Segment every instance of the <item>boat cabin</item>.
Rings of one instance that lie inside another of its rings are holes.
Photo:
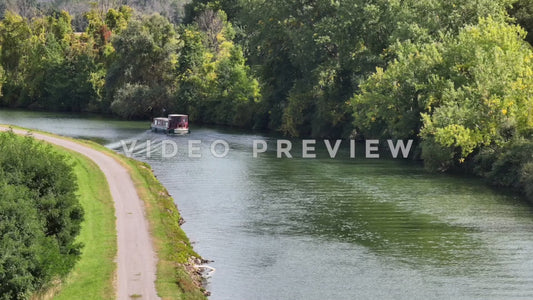
[[[168,134],[185,134],[189,133],[188,115],[180,114],[170,114],[167,118],[163,117],[158,117],[153,119],[151,126],[152,131],[162,131]]]

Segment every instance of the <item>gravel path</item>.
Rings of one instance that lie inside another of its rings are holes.
[[[135,298],[142,299],[159,299],[155,287],[157,257],[154,252],[149,229],[148,223],[145,217],[144,204],[138,195],[132,180],[128,172],[121,164],[111,157],[101,152],[75,142],[37,133],[31,133],[35,138],[78,152],[86,156],[98,165],[106,177],[115,205],[116,224],[118,245],[116,289],[118,300]],[[24,135],[28,131],[20,130],[13,130],[18,134]],[[7,130],[7,128],[0,128],[0,130]]]

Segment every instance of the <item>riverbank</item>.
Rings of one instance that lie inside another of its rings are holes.
[[[160,183],[156,179],[148,165],[117,154],[102,146],[92,142],[57,136],[49,133],[31,130],[45,135],[75,142],[111,156],[127,169],[130,175],[139,196],[144,202],[146,214],[154,247],[158,257],[156,280],[156,287],[158,295],[163,299],[205,299],[204,291],[201,285],[201,279],[195,267],[194,261],[200,258],[194,251],[187,237],[180,227],[181,218],[179,212],[172,199]],[[66,281],[64,289],[68,289],[69,285],[74,284],[85,287],[79,290],[81,295],[71,293],[68,298],[79,296],[87,299],[87,295],[99,293],[88,289],[86,284],[74,282],[70,279]],[[83,266],[82,260],[77,267]],[[13,127],[22,130],[28,130],[24,128]],[[77,278],[74,272],[72,277]]]
[[[78,240],[84,245],[81,258],[76,264],[71,273],[56,290],[55,300],[83,298],[84,299],[114,299],[114,289],[113,284],[115,279],[116,265],[114,261],[117,251],[117,245],[115,224],[116,220],[113,202],[105,176],[95,163],[81,154],[53,145],[55,151],[67,157],[69,162],[74,164],[74,170],[79,188],[78,192],[80,201],[84,209],[85,217]]]
[[[147,123],[98,121],[66,115],[24,113],[14,114],[1,112],[0,120],[17,122],[19,126],[31,127],[77,138],[94,139],[115,151],[121,151],[120,140],[151,141],[154,152],[151,158],[144,158],[145,148],[139,147],[133,153],[134,157],[150,164],[157,178],[176,199],[182,216],[187,221],[182,227],[193,242],[194,250],[208,258],[216,261],[209,264],[217,269],[207,285],[213,296],[209,299],[255,299],[258,295],[270,299],[391,299],[395,298],[430,299],[528,299],[533,297],[533,291],[528,282],[533,270],[527,263],[533,250],[533,221],[530,208],[513,193],[491,190],[479,178],[426,173],[419,162],[380,159],[349,159],[349,149],[341,148],[336,159],[329,159],[327,151],[318,152],[320,159],[277,159],[274,151],[252,158],[251,145],[254,139],[270,139],[270,135],[196,126],[190,135],[179,137],[153,133],[147,129]],[[166,159],[156,153],[164,140],[177,141],[183,156]],[[226,140],[230,145],[231,153],[224,159],[213,157],[208,146],[215,140]],[[187,159],[188,140],[202,140],[202,158]]]
[[[159,296],[163,299],[205,299],[199,270],[195,266],[197,261],[202,259],[193,249],[189,240],[184,231],[180,227],[183,221],[172,197],[154,175],[151,168],[148,164],[117,154],[108,149],[93,142],[86,141],[86,143],[117,158],[129,170],[140,197],[145,201],[145,207],[150,226],[155,248],[158,255],[157,275],[156,286]]]

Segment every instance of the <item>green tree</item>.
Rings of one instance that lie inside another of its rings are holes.
[[[133,8],[123,5],[117,10],[111,8],[105,13],[98,8],[94,7],[84,15],[89,22],[82,40],[86,40],[86,45],[92,47],[94,51],[94,67],[91,68],[89,75],[89,81],[96,96],[90,105],[89,110],[93,110],[106,112],[110,112],[111,97],[107,97],[106,82],[106,77],[109,69],[115,57],[114,54],[115,50],[111,42],[113,35],[117,35],[127,28],[129,22],[132,18],[133,14]]]
[[[23,90],[26,86],[25,79],[25,69],[27,66],[25,62],[28,58],[27,56],[31,45],[31,37],[32,33],[29,24],[22,17],[11,12],[7,12],[0,24],[0,61],[5,73],[5,83],[2,87],[2,103],[5,105],[13,105],[19,101],[19,98],[24,97]]]
[[[98,104],[103,86],[97,81],[95,75],[102,71],[98,68],[96,53],[93,48],[93,41],[85,35],[75,34],[72,29],[70,14],[64,12],[53,12],[49,15],[34,18],[30,21],[10,13],[0,23],[0,39],[2,43],[0,61],[5,71],[5,84],[3,88],[2,104],[8,106],[68,111],[82,111],[101,108]]]
[[[356,126],[369,135],[403,138],[420,136],[423,140],[423,157],[428,167],[444,169],[464,160],[476,151],[490,145],[503,145],[513,139],[530,135],[533,123],[531,95],[533,91],[531,61],[533,53],[523,39],[526,33],[520,28],[488,18],[480,20],[479,25],[462,28],[457,36],[449,35],[443,37],[442,42],[421,44],[405,43],[397,46],[398,56],[384,71],[380,69],[363,84],[361,92],[353,98]]]
[[[184,107],[191,116],[191,120],[196,120],[201,122],[237,126],[252,126],[254,114],[257,104],[260,100],[260,92],[259,83],[251,76],[251,72],[245,61],[241,47],[234,44],[231,39],[234,34],[233,27],[227,22],[224,13],[209,11],[200,14],[198,25],[182,27],[181,34],[184,44],[177,69],[179,87],[177,95],[178,107]]]
[[[156,14],[144,18],[140,21],[136,20],[130,21],[127,28],[114,37],[112,44],[115,50],[113,57],[113,62],[109,68],[106,80],[106,86],[108,97],[112,100],[111,107],[112,111],[125,118],[145,118],[161,113],[163,109],[171,106],[170,95],[174,89],[173,74],[179,57],[180,42],[172,24],[162,16]],[[136,95],[135,99],[130,102],[128,96]]]
[[[176,74],[179,87],[175,96],[178,107],[185,110],[188,113],[191,120],[197,120],[202,121],[203,116],[200,104],[204,102],[208,98],[209,86],[204,78],[206,78],[206,74],[204,66],[209,62],[208,51],[203,41],[205,38],[196,26],[189,25],[180,27],[178,31],[183,42],[183,47],[180,53],[180,58],[176,70]]]
[[[38,212],[33,202],[31,193],[26,187],[22,186],[7,185],[4,181],[0,186],[0,295],[0,299],[25,299],[29,297],[30,292],[39,287],[38,268],[40,251],[42,250],[36,242],[44,238],[43,230],[38,217]]]
[[[89,109],[94,101],[98,101],[98,88],[91,80],[93,73],[98,71],[95,54],[92,48],[92,43],[83,40],[84,37],[73,34],[70,15],[64,11],[47,17],[34,19],[31,24],[35,33],[31,50],[29,54],[26,80],[29,84],[27,95],[32,107],[63,111],[85,111]]]
[[[442,146],[460,149],[459,159],[463,160],[477,149],[494,143],[500,145],[514,138],[530,134],[533,127],[533,115],[531,115],[533,84],[531,77],[533,73],[532,65],[533,53],[528,45],[523,42],[526,33],[519,28],[488,19],[482,20],[478,26],[466,28],[461,32],[455,41],[450,42],[448,49],[452,68],[457,71],[451,76],[456,76],[455,87],[444,90],[440,105],[429,113],[422,114],[423,124],[422,137],[429,137]]]
[[[239,14],[242,8],[243,4],[241,0],[219,0],[215,1],[203,0],[194,0],[184,5],[185,15],[183,21],[186,24],[191,24],[197,20],[200,15],[204,12],[209,10],[214,11],[223,11],[227,15],[228,21],[233,22],[238,20]]]
[[[350,0],[346,1],[246,1],[240,7],[236,25],[245,28],[244,42],[252,69],[256,70],[261,82],[265,83],[261,123],[273,129],[280,129],[292,135],[309,136],[346,136],[350,134],[352,117],[348,100],[359,88],[359,82],[374,72],[376,67],[383,67],[396,56],[394,47],[397,41],[427,42],[439,40],[442,33],[455,33],[466,24],[476,24],[479,17],[491,16],[499,20],[506,20],[505,9],[511,1],[472,0],[457,2],[435,1],[379,1]]]
[[[119,33],[123,30],[127,28],[128,23],[131,18],[133,14],[133,9],[128,6],[123,5],[117,10],[111,8],[107,11],[105,19],[105,23],[110,30],[116,33]]]
[[[1,104],[2,91],[2,87],[5,82],[5,75],[4,70],[0,64],[0,102]]]

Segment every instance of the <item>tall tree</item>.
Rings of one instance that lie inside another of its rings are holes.
[[[426,42],[439,39],[442,32],[456,32],[466,24],[475,24],[479,17],[491,15],[500,20],[505,20],[505,9],[511,1],[472,0],[457,2],[433,1],[392,1],[378,0],[374,1],[352,0],[335,2],[322,0],[308,1],[247,1],[242,4],[239,19],[246,32],[244,42],[248,47],[249,60],[265,84],[264,95],[263,123],[274,129],[280,129],[292,135],[334,136],[347,135],[351,132],[351,114],[347,101],[353,93],[357,91],[359,82],[373,72],[376,67],[384,67],[386,63],[395,57],[394,44],[398,41]]]
[[[2,96],[2,104],[9,105],[19,102],[20,98],[24,98],[23,91],[26,85],[25,78],[25,70],[27,66],[26,62],[31,48],[31,40],[32,32],[28,22],[19,15],[8,12],[0,23],[0,61],[4,70],[6,80],[3,86]]]
[[[405,43],[397,46],[398,58],[389,64],[385,70],[380,69],[362,85],[361,93],[354,97],[355,125],[369,137],[422,138],[423,157],[428,167],[443,170],[463,161],[476,151],[487,146],[505,144],[514,139],[530,135],[533,128],[532,100],[533,86],[531,61],[533,53],[523,39],[526,33],[518,27],[488,18],[482,19],[478,25],[464,27],[457,35],[447,35],[439,42],[413,44]]]
[[[251,75],[251,71],[245,63],[245,59],[241,48],[233,43],[232,39],[234,35],[233,29],[223,13],[207,10],[198,17],[198,25],[181,27],[184,43],[178,68],[179,87],[177,96],[179,107],[184,107],[191,115],[191,119],[209,123],[239,126],[253,126],[254,112],[261,96],[258,82]]]
[[[121,117],[132,118],[149,117],[161,113],[163,109],[170,106],[170,95],[174,87],[172,74],[176,66],[181,45],[173,26],[167,19],[159,15],[146,16],[141,20],[132,20],[124,30],[114,37],[112,43],[115,50],[112,58],[113,62],[109,69],[106,80],[106,87],[108,95],[112,100],[111,109]]]

